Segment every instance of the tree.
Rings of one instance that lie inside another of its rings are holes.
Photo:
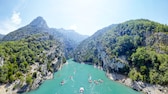
[[[136,69],[131,69],[131,71],[129,73],[129,77],[133,80],[137,80],[138,78],[138,71],[137,73]]]
[[[26,79],[26,83],[29,85],[31,85],[33,81],[33,80],[31,75],[27,75]]]
[[[126,35],[122,36],[117,38],[117,42],[113,51],[115,54],[120,56],[121,55],[130,55],[132,51],[133,48],[134,50],[134,44],[133,37]]]
[[[9,80],[9,82],[12,82],[17,79],[15,77],[14,75],[10,75]]]
[[[159,83],[159,78],[160,80],[159,76],[160,77],[158,72],[155,70],[150,70],[149,76],[150,80],[150,83],[157,84]]]

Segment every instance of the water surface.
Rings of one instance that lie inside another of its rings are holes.
[[[105,72],[93,67],[93,66],[85,64],[80,64],[75,62],[71,60],[68,60],[68,64],[63,65],[62,69],[55,73],[54,75],[54,79],[48,80],[47,80],[36,90],[32,91],[26,94],[80,94],[79,89],[81,88],[79,87],[84,87],[84,89],[85,89],[83,94],[141,94],[141,93],[134,90],[117,82],[113,81],[112,81],[105,76]],[[94,83],[94,80],[97,81],[99,80],[97,79],[101,79],[103,80],[102,84],[100,81],[98,84]],[[93,82],[91,83],[88,82],[88,79],[91,79]],[[60,85],[61,80],[62,81],[65,83],[62,85]]]

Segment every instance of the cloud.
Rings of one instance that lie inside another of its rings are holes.
[[[12,23],[16,25],[20,25],[21,21],[22,21],[20,17],[20,13],[18,11],[18,13],[14,11],[11,18]]]
[[[70,25],[68,29],[75,30],[77,30],[77,25],[75,24],[71,25]]]
[[[15,11],[13,12],[11,17],[6,19],[5,20],[0,22],[0,33],[2,34],[6,34],[15,30],[18,28],[19,28],[20,25],[22,21],[21,16],[20,18],[20,13]]]

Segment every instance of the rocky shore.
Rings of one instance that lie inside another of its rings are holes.
[[[168,94],[168,87],[166,87],[158,85],[151,84],[142,82],[143,81],[134,81],[129,78],[126,76],[121,74],[115,73],[111,73],[106,71],[106,76],[110,79],[114,81],[116,81],[129,87],[137,91],[139,91],[143,93],[144,94]],[[94,66],[93,64],[94,68],[97,68],[103,71],[103,67],[102,66],[98,66],[94,64]]]
[[[109,55],[104,51],[103,50],[103,46],[102,48],[100,44],[98,47],[97,45],[98,49],[99,54],[100,53],[99,57],[101,61],[102,59],[103,65],[104,66],[94,65],[95,66],[100,69],[106,71],[106,74],[109,79],[110,77],[110,79],[121,83],[138,91],[140,91],[144,93],[145,94],[168,94],[168,86],[164,87],[164,86],[149,84],[150,83],[145,83],[141,81],[133,81],[129,78],[123,75],[115,73],[112,73],[111,69],[112,70],[118,71],[119,68],[122,68],[126,65],[124,64],[128,64],[128,61],[126,60],[126,56],[121,56],[116,59],[117,58],[114,58],[110,59]]]
[[[48,79],[52,79],[54,77],[54,73],[55,72],[60,69],[62,67],[63,63],[62,58],[55,58],[52,63],[52,67],[54,71],[54,72],[52,72],[47,69],[47,63],[42,64],[36,63],[30,66],[31,68],[30,67],[31,71],[30,69],[29,74],[32,74],[32,76],[35,72],[36,76],[37,77],[33,78],[33,80],[32,84],[27,84],[25,80],[24,81],[18,80],[14,81],[13,83],[1,84],[0,85],[0,94],[14,94],[21,93],[36,89],[46,80]],[[27,75],[25,73],[24,75],[24,79],[26,79]]]
[[[135,90],[143,92],[145,94],[168,94],[168,87],[164,87],[159,85],[154,85],[142,82],[143,81],[133,81],[129,78],[123,75],[115,73],[106,73],[106,76],[110,79],[121,83],[125,85],[134,89]]]

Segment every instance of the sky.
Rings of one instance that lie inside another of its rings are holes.
[[[164,24],[168,24],[168,0],[0,0],[0,34],[6,34],[15,30],[28,24],[34,19],[39,16],[42,16],[46,21],[49,27],[53,28],[57,28],[72,29],[81,34],[86,35],[92,35],[98,30],[104,27],[108,26],[112,24],[116,24],[124,22],[129,20],[142,18],[147,19],[158,22]]]

